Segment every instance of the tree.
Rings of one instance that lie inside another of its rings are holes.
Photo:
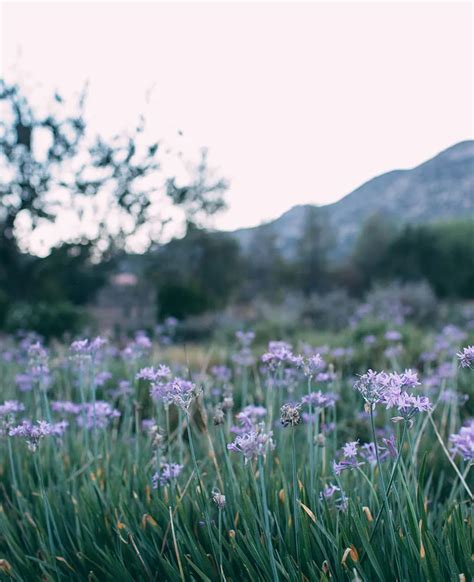
[[[366,291],[380,274],[382,266],[386,259],[387,251],[394,240],[396,235],[396,229],[392,222],[382,214],[377,212],[370,216],[364,224],[356,242],[354,250],[350,260],[356,276],[352,278],[352,282],[355,288],[352,290],[360,293]]]
[[[158,288],[159,317],[173,316],[179,318],[225,307],[230,299],[237,291],[242,279],[242,262],[239,245],[231,236],[221,233],[212,233],[190,226],[185,237],[174,240],[158,250],[148,274],[156,280]]]
[[[18,85],[0,81],[0,320],[8,320],[8,311],[18,301],[34,306],[40,300],[47,304],[62,303],[68,310],[70,305],[82,305],[88,302],[105,281],[115,256],[139,243],[141,252],[156,240],[179,208],[183,224],[202,224],[207,216],[224,207],[223,194],[228,184],[222,179],[213,177],[208,169],[207,154],[204,150],[197,165],[186,167],[176,175],[168,175],[163,167],[160,142],[147,143],[145,135],[145,122],[142,118],[132,132],[108,137],[92,136],[84,117],[86,94],[84,90],[73,105],[56,93],[43,112],[25,94]],[[66,235],[46,244],[40,251],[48,256],[43,259],[31,256],[39,250],[31,242],[48,228],[57,229],[66,214],[72,226]]]
[[[277,236],[272,227],[263,227],[255,230],[244,258],[245,264],[245,276],[242,280],[241,298],[245,301],[249,301],[260,295],[272,300],[279,299],[284,288],[288,287],[294,277],[292,268],[288,260],[284,258],[278,245]]]
[[[306,295],[319,291],[323,291],[327,289],[329,284],[329,276],[327,255],[331,241],[330,231],[323,211],[316,207],[307,207],[302,232],[297,244],[295,265],[297,286]]]
[[[426,280],[431,286],[439,297],[448,298],[463,298],[470,299],[474,298],[474,221],[454,221],[430,225],[407,226],[393,242],[387,250],[380,271],[382,276],[403,281]]]
[[[114,247],[125,248],[133,236],[139,236],[149,242],[156,238],[166,220],[163,210],[172,205],[181,209],[186,222],[198,221],[222,208],[224,204],[222,195],[228,185],[223,179],[211,179],[208,170],[206,152],[202,153],[201,161],[184,180],[164,174],[160,158],[160,142],[144,143],[145,124],[143,118],[130,135],[116,135],[109,139],[102,136],[91,138],[84,119],[85,91],[72,110],[57,93],[51,104],[49,113],[39,113],[17,85],[9,85],[0,79],[0,104],[3,114],[0,123],[0,203],[1,247],[13,249],[19,241],[24,248],[28,248],[27,238],[38,228],[59,218],[65,209],[73,215],[77,227],[67,242],[74,243],[92,241],[95,249],[102,253]]]

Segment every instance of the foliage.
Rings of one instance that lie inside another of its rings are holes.
[[[92,139],[88,133],[84,116],[85,92],[81,94],[74,112],[57,93],[47,112],[39,111],[17,85],[10,85],[0,80],[0,98],[6,113],[0,123],[0,165],[2,176],[0,183],[1,219],[4,242],[18,237],[19,219],[31,233],[47,221],[55,221],[65,208],[79,223],[68,242],[93,240],[100,243],[101,253],[112,244],[123,247],[131,235],[139,233],[151,242],[162,227],[167,203],[182,209],[187,221],[198,220],[221,209],[223,205],[222,194],[227,185],[225,181],[209,179],[205,151],[192,177],[185,183],[176,176],[163,177],[160,182],[155,178],[163,174],[160,143],[143,143],[144,120],[142,119],[133,132],[108,138],[102,135]]]
[[[398,361],[382,351],[392,340],[381,334],[370,345],[358,340],[343,351],[335,344],[318,357],[307,346],[301,361],[285,343],[273,343],[265,354],[247,347],[253,338],[240,334],[237,344],[220,345],[203,355],[204,363],[182,370],[190,361],[181,346],[156,353],[143,333],[119,351],[103,345],[102,340],[76,342],[49,354],[33,339],[16,344],[7,339],[0,358],[2,393],[11,402],[0,405],[0,467],[2,474],[0,525],[0,576],[16,580],[55,579],[82,580],[297,580],[398,580],[439,582],[473,578],[471,462],[458,454],[467,438],[458,430],[472,411],[465,403],[464,392],[472,397],[472,370],[453,366],[453,357],[467,339],[462,330],[451,327],[424,339],[432,359],[420,359],[402,334]],[[431,400],[433,409],[393,421],[393,412],[378,402],[372,416],[354,385],[354,372],[362,373],[377,364],[391,370],[417,366],[422,377],[417,392]],[[18,425],[22,417],[54,423],[67,418],[69,426],[45,424],[33,443],[31,427]],[[30,377],[30,389],[19,393],[14,387],[16,374]],[[253,429],[242,441],[231,429],[238,431]],[[458,448],[452,450],[452,433],[458,434]],[[317,369],[330,373],[328,378],[316,378]],[[182,377],[199,382],[203,393]],[[314,421],[300,423],[307,412]],[[383,458],[375,459],[374,442]],[[281,404],[284,424],[277,421]],[[172,370],[155,366],[166,362]],[[272,430],[275,447],[267,439]],[[143,430],[141,420],[150,420]]]
[[[46,312],[53,313],[53,303],[80,305],[90,302],[106,280],[118,252],[128,249],[139,241],[143,252],[161,234],[174,210],[175,225],[178,212],[185,224],[201,224],[207,216],[224,207],[223,194],[227,186],[225,180],[212,176],[208,167],[206,151],[202,151],[199,163],[170,174],[162,162],[167,155],[159,142],[148,143],[145,137],[145,120],[141,119],[133,131],[112,136],[92,136],[85,119],[86,90],[82,92],[76,103],[67,102],[57,93],[43,109],[37,106],[32,95],[27,95],[20,86],[0,80],[0,104],[2,111],[0,132],[0,327],[8,318],[9,326],[18,320],[15,313],[24,308],[16,303],[28,303],[29,321],[42,319],[38,302],[49,304]],[[28,253],[39,253],[48,256],[41,258]],[[59,332],[59,327],[55,323],[51,328]]]
[[[8,332],[12,333],[17,331],[26,329],[34,331],[47,339],[56,338],[61,338],[66,334],[78,334],[87,322],[87,317],[82,309],[67,301],[53,302],[41,301],[33,304],[21,302],[16,302],[10,306],[6,314],[4,324],[4,329]]]
[[[383,276],[408,281],[424,279],[430,284],[439,297],[449,297],[474,298],[474,221],[459,221],[438,224],[430,226],[407,227],[393,242],[385,255],[383,266],[378,269]]]
[[[308,207],[306,214],[302,232],[298,240],[294,262],[295,280],[294,286],[303,292],[307,296],[313,293],[327,290],[331,285],[329,276],[328,253],[332,242],[330,232],[328,226],[327,218],[323,212],[316,207]]]
[[[180,318],[201,313],[206,310],[215,310],[225,306],[240,283],[241,275],[241,258],[237,242],[225,234],[212,234],[190,226],[184,238],[174,240],[158,251],[148,270],[149,276],[157,281],[158,289],[158,301],[160,317],[173,316]]]

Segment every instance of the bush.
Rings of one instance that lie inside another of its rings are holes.
[[[159,311],[159,320],[171,316],[181,320],[189,316],[200,314],[207,310],[209,304],[209,300],[205,293],[195,285],[188,285],[169,283],[171,284],[164,284],[159,291],[158,297]]]
[[[5,323],[5,329],[9,332],[15,332],[22,329],[32,330],[38,333],[46,339],[55,338],[60,338],[67,333],[74,335],[78,333],[85,324],[87,319],[84,311],[68,302],[49,303],[44,302],[34,304],[24,303],[17,303],[12,305],[6,314]]]

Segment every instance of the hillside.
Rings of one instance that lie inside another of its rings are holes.
[[[340,257],[348,255],[361,228],[368,218],[375,213],[382,213],[399,225],[410,223],[416,224],[474,216],[474,141],[465,141],[450,147],[431,159],[412,169],[392,171],[373,178],[335,203],[321,207],[330,223],[336,242],[333,256]],[[240,242],[244,250],[249,247],[254,236],[264,230],[272,231],[276,235],[279,246],[287,255],[291,255],[302,228],[308,205],[294,207],[274,221],[256,227],[237,230],[232,233]]]

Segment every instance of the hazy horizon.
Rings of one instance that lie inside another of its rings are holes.
[[[459,142],[473,138],[472,37],[472,5],[468,3],[250,3],[46,3],[4,2],[2,6],[1,74],[8,79],[24,81],[44,99],[56,89],[69,97],[89,81],[87,118],[94,131],[108,133],[132,127],[142,111],[147,115],[150,139],[162,138],[178,150],[194,154],[202,145],[209,148],[210,164],[232,183],[226,198],[230,208],[213,219],[212,227],[225,230],[254,226],[273,219],[298,204],[326,205],[340,199],[371,178],[392,170],[414,167]]]

